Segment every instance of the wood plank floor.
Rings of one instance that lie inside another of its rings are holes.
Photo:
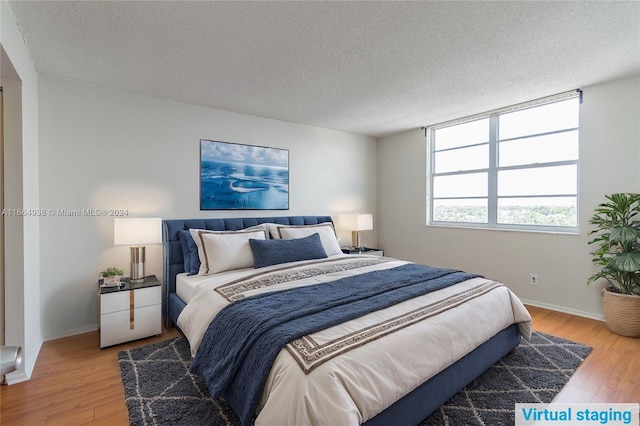
[[[0,386],[0,425],[128,425],[128,417],[117,358],[118,351],[178,336],[174,328],[156,337],[100,350],[98,332],[87,333],[44,343],[31,379],[25,382],[9,386]],[[640,402],[640,339],[627,338],[610,333],[603,322],[528,306],[534,320],[534,329],[539,331],[590,345],[594,349],[555,400],[561,402]]]

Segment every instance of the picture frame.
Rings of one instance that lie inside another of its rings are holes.
[[[214,140],[200,139],[200,210],[289,210],[289,150],[285,149],[234,143]]]

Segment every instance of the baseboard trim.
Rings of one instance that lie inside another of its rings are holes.
[[[99,329],[98,325],[96,324],[94,325],[88,326],[71,330],[68,330],[64,332],[48,335],[44,337],[44,341],[48,341],[76,335],[95,331]]]
[[[15,372],[7,374],[4,379],[3,384],[7,385],[11,385],[15,384],[29,380],[29,378],[24,371],[20,372]]]
[[[520,299],[524,304],[560,312],[578,316],[605,322],[604,315],[600,314],[596,314],[589,312],[573,309],[557,305],[525,299]]]

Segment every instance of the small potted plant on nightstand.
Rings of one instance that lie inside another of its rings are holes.
[[[103,281],[101,285],[106,286],[118,286],[121,284],[120,279],[124,274],[123,270],[115,267],[110,267],[101,272],[100,276]]]
[[[588,285],[603,277],[610,285],[604,289],[603,308],[605,319],[610,330],[617,334],[633,337],[640,337],[640,194],[630,193],[617,193],[605,196],[609,202],[600,204],[595,210],[590,223],[597,227],[589,233],[597,235],[588,243],[596,245],[596,250],[592,253],[594,257],[592,261],[600,270],[588,278]]]

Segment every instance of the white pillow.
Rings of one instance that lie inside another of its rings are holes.
[[[243,231],[252,230],[265,230],[267,233],[267,239],[271,238],[272,239],[280,239],[280,236],[278,230],[279,227],[285,226],[285,225],[273,223],[264,223],[243,229]]]
[[[342,254],[339,244],[337,240],[334,228],[330,222],[315,225],[295,226],[282,226],[278,228],[280,237],[284,239],[292,239],[305,237],[313,234],[318,233],[327,256],[338,254]]]
[[[196,243],[201,263],[199,275],[208,275],[234,269],[250,268],[254,266],[254,257],[249,243],[249,239],[266,239],[266,234],[265,230],[213,231],[194,229],[189,230]]]
[[[260,230],[269,232],[268,231],[267,225],[266,223],[262,223],[257,225],[245,228],[239,231],[256,231]]]
[[[265,223],[266,226],[271,239],[280,239],[279,228],[283,227],[286,225],[271,223]]]

